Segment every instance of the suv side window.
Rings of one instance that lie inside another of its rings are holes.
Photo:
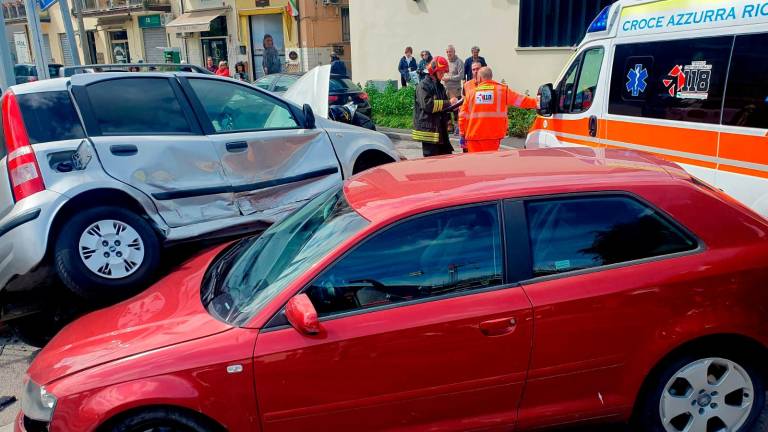
[[[627,196],[588,196],[584,197],[540,200],[527,202],[526,208],[532,256],[534,277],[542,276],[602,266],[697,249],[697,242],[685,233],[658,211]]]
[[[321,316],[467,291],[500,285],[503,278],[503,266],[498,204],[486,204],[476,206],[447,210],[416,217],[397,224],[375,235],[353,250],[318,277],[306,291]]]
[[[292,129],[299,128],[299,124],[294,118],[288,107],[277,100],[246,86],[219,80],[207,79],[188,79],[189,83],[196,94],[216,132],[221,133],[264,130],[277,129]]]
[[[191,134],[191,129],[168,79],[162,78],[123,78],[97,82],[86,87],[88,97],[93,108],[93,114],[103,135],[146,135],[169,134]]]
[[[733,36],[716,37],[616,45],[611,82],[609,109],[609,114],[714,124],[720,124],[721,108],[724,87],[733,40]]]
[[[768,71],[768,33],[744,35],[737,35],[733,52],[726,93],[723,116],[723,124],[766,129],[768,125]]]
[[[63,140],[82,139],[85,135],[78,116],[67,91],[46,92],[23,94],[17,96],[18,101],[31,144]]]

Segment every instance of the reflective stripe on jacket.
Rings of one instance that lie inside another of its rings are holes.
[[[498,139],[504,138],[507,134],[508,126],[508,120],[507,113],[510,106],[526,109],[536,109],[536,99],[514,92],[507,86],[491,80],[482,82],[469,94],[465,95],[465,101],[461,108],[464,113],[466,125],[461,131],[466,140],[475,140]]]
[[[412,137],[414,141],[437,143],[441,140],[439,133],[442,127],[447,131],[447,123],[450,117],[444,111],[450,104],[444,86],[430,75],[420,82],[416,90],[414,105],[413,128]]]

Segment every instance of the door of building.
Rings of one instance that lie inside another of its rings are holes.
[[[89,63],[93,64],[98,63],[97,59],[96,44],[95,35],[95,31],[90,30],[86,32],[87,39],[87,43],[88,47],[87,47],[90,57],[90,61],[85,63]]]
[[[129,63],[131,60],[129,49],[127,30],[109,31],[111,49],[112,61],[115,63]]]
[[[64,66],[71,66],[74,64],[73,57],[70,45],[65,33],[60,33],[59,36],[60,44],[62,51],[63,62]]]
[[[255,15],[250,17],[250,28],[253,63],[253,69],[255,80],[265,75],[262,65],[264,52],[263,41],[265,34],[272,35],[274,45],[280,57],[281,64],[285,64],[285,41],[281,14],[266,14],[264,15]]]
[[[158,28],[142,28],[145,58],[145,62],[150,63],[163,63],[164,61],[163,48],[168,47],[165,28],[160,27]]]
[[[43,41],[46,58],[49,63],[54,63],[54,57],[53,59],[51,48],[49,35],[47,34],[43,34]]]

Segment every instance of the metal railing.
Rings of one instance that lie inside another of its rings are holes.
[[[92,13],[125,10],[160,7],[170,7],[170,0],[74,0],[81,2],[81,9],[83,13]]]
[[[26,19],[26,14],[25,7],[23,3],[12,2],[2,3],[4,21],[5,19],[6,21],[17,20],[22,20]]]

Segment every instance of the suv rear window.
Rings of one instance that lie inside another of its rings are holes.
[[[65,90],[18,95],[17,98],[31,143],[36,144],[45,142],[84,138],[85,134],[68,93]]]

